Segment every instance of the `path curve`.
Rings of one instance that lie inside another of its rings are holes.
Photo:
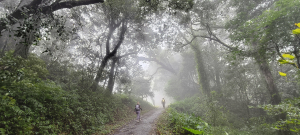
[[[135,119],[125,126],[123,127],[113,135],[151,135],[150,133],[153,128],[156,119],[161,115],[164,110],[163,108],[159,108],[157,109],[152,110],[141,116],[141,120],[140,122],[136,122]]]

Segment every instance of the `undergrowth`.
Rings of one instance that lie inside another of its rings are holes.
[[[93,91],[89,90],[89,86],[91,86],[92,78],[80,71],[78,71],[68,68],[65,75],[60,74],[56,76],[52,75],[49,80],[49,71],[44,61],[31,54],[26,60],[18,57],[14,57],[10,51],[0,61],[0,134],[5,135],[44,134],[98,134],[110,132],[110,131],[106,129],[109,124],[124,119],[133,112],[134,106],[138,100],[145,110],[154,108],[151,105],[141,99],[126,95],[116,94],[107,94],[103,88],[99,87],[97,91]],[[53,72],[61,69],[52,69]]]
[[[157,122],[156,133],[160,135],[176,134],[183,135],[197,134],[208,135],[250,135],[254,134],[269,135],[273,135],[277,133],[275,128],[273,124],[268,124],[264,118],[265,117],[254,117],[248,120],[248,123],[244,123],[240,122],[242,126],[235,126],[238,122],[230,123],[234,120],[227,120],[230,119],[234,119],[234,115],[229,112],[223,107],[216,102],[218,101],[208,102],[211,104],[206,104],[205,100],[201,99],[196,96],[183,100],[170,105],[166,112],[164,112]],[[236,116],[234,121],[239,121],[240,119]]]

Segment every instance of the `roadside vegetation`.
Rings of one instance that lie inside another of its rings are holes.
[[[300,135],[300,6],[300,0],[0,0],[0,135],[63,134],[108,134],[134,117],[133,107],[138,100],[145,111],[155,108],[144,100],[149,100],[154,105],[160,104],[161,98],[165,98],[167,104],[171,104],[158,122],[157,133],[162,134],[190,134],[229,135],[234,134],[257,135]]]
[[[182,69],[193,69],[188,72],[186,70],[170,80],[168,85],[165,90],[178,101],[172,104],[159,120],[157,125],[157,133],[162,134],[183,134],[228,135],[298,135],[300,132],[300,117],[299,78],[300,74],[299,70],[300,60],[299,50],[300,22],[299,17],[294,15],[300,13],[299,7],[300,2],[295,0],[275,0],[269,3],[263,1],[259,1],[267,5],[265,9],[253,1],[241,0],[233,2],[238,11],[235,17],[225,23],[226,27],[226,32],[230,33],[228,37],[231,42],[227,42],[217,36],[219,31],[213,30],[214,23],[209,26],[208,22],[203,22],[210,37],[202,36],[203,33],[193,29],[187,30],[190,35],[196,37],[191,40],[183,39],[191,47],[194,54],[194,68],[189,67],[187,64],[189,57],[184,57],[185,61],[182,65]],[[217,50],[211,41],[196,40],[198,36],[204,38],[217,42],[231,51],[223,57],[222,56],[215,56]],[[187,79],[193,72],[197,72],[197,82],[199,85],[192,83],[195,78]],[[203,41],[203,45],[195,46],[197,42]],[[199,90],[201,92],[195,92],[195,86]],[[222,63],[223,68],[216,66]],[[214,21],[217,17],[206,21]],[[200,13],[196,9],[195,14]],[[193,24],[189,27],[192,27],[197,24]],[[201,50],[201,46],[205,51]],[[188,88],[185,86],[192,86]]]
[[[123,120],[128,121],[128,117],[132,119],[132,116],[135,116],[133,109],[138,100],[142,105],[145,111],[153,109],[154,107],[140,98],[122,94],[113,94],[106,93],[100,86],[96,92],[90,90],[91,82],[92,78],[81,71],[77,71],[71,68],[67,65],[61,65],[59,64],[55,67],[49,66],[51,63],[46,63],[36,56],[32,54],[26,59],[12,56],[12,52],[8,52],[1,60],[1,69],[6,69],[0,71],[1,76],[0,89],[0,114],[0,134],[12,134],[16,135],[29,134],[101,134],[107,134],[117,127],[115,122],[118,121],[119,126]],[[52,72],[60,72],[57,74],[51,73]],[[47,67],[51,69],[48,71]],[[107,125],[114,125],[114,127]]]
[[[190,98],[185,99],[177,102],[169,106],[163,114],[157,121],[156,133],[160,135],[177,134],[192,134],[215,135],[219,134],[230,135],[251,135],[255,134],[260,135],[272,135],[280,133],[280,131],[290,131],[286,133],[291,135],[295,135],[299,134],[300,126],[299,108],[300,98],[287,99],[278,105],[262,105],[257,107],[249,106],[249,110],[252,112],[265,110],[266,114],[262,115],[253,115],[251,118],[245,117],[245,113],[241,112],[237,112],[232,108],[220,102],[222,99],[216,97],[216,93],[211,93],[212,97],[204,100],[199,98],[201,95],[196,95]],[[277,120],[273,119],[277,117],[282,113],[286,114],[286,120],[275,121]]]

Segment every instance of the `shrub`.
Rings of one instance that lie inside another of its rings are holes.
[[[300,131],[300,98],[298,97],[299,98],[289,99],[288,99],[277,105],[273,105],[269,104],[260,106],[259,107],[264,109],[270,116],[275,117],[279,115],[285,115],[286,117],[286,119],[285,120],[281,120],[274,123],[274,128],[279,130],[291,131],[297,133],[299,133]]]
[[[214,126],[220,126],[229,125],[228,121],[227,119],[229,115],[224,107],[219,104],[218,101],[213,99],[213,97],[211,97],[211,99],[199,98],[200,96],[198,95],[196,95],[194,96],[175,103],[171,105],[170,106],[179,112],[184,113],[191,115],[195,115],[195,116],[203,118],[203,120],[204,120]],[[213,92],[212,95],[213,96]]]
[[[169,116],[168,117],[169,122],[169,127],[172,127],[172,131],[175,133],[188,133],[192,131],[192,132],[201,131],[204,135],[204,133],[208,133],[210,129],[210,126],[199,117],[197,117],[189,115],[183,113],[179,113],[172,108],[169,108],[167,112],[168,112]],[[197,131],[194,131],[195,130]]]
[[[53,81],[60,82],[54,79],[52,80],[47,80],[47,76],[48,71],[44,62],[34,55],[30,55],[27,60],[17,57],[13,57],[12,52],[8,52],[0,61],[0,133],[3,134],[19,135],[28,134],[56,134],[60,133],[73,134],[91,134],[99,132],[105,128],[105,124],[126,117],[128,110],[133,111],[134,106],[137,101],[140,101],[144,108],[151,109],[152,106],[138,98],[132,98],[125,95],[117,95],[105,94],[104,89],[99,86],[98,91],[94,92],[88,89],[92,82],[93,81],[85,81],[90,78],[85,74],[81,74],[77,71],[70,69],[67,77],[73,76],[74,78],[67,82],[68,86],[64,89]],[[58,84],[66,84],[61,82]],[[61,76],[62,78],[67,76]]]

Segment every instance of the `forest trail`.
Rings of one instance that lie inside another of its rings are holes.
[[[159,108],[157,109],[152,110],[141,116],[141,121],[139,122],[134,121],[137,119],[132,120],[130,123],[129,123],[123,127],[118,130],[114,135],[151,135],[151,130],[155,128],[153,127],[156,119],[161,115],[164,110],[163,108]]]

